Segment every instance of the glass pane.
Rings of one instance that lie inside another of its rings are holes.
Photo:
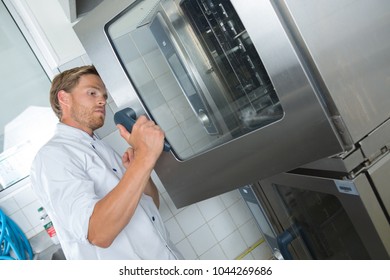
[[[208,0],[182,1],[175,0],[155,1],[150,0],[137,2],[108,24],[106,30],[118,57],[150,115],[164,130],[174,152],[178,158],[184,160],[225,143],[278,120],[284,115],[276,93],[270,79],[254,46],[239,17],[229,0],[212,1]]]
[[[0,126],[0,191],[14,185],[28,176],[32,160],[36,152],[50,137],[54,130],[57,119],[50,108],[49,97],[50,81],[29,45],[8,11],[3,2],[0,2],[0,75],[1,79]]]
[[[298,225],[302,230],[300,236],[304,235],[305,245],[309,250],[315,259],[328,259],[332,260],[349,259],[370,259],[368,254],[350,219],[336,196],[328,194],[288,187],[287,186],[275,185],[280,196],[283,202],[286,213],[291,220],[291,224]]]

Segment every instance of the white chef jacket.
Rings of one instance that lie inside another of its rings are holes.
[[[129,223],[118,235],[109,248],[103,248],[90,244],[87,238],[89,220],[94,208],[95,204],[116,186],[125,171],[120,157],[112,148],[96,137],[92,137],[82,130],[59,123],[53,138],[40,149],[33,162],[31,172],[32,187],[52,220],[66,258],[73,259],[182,259],[181,255],[170,241],[169,237],[158,210],[151,197],[147,195],[143,195],[137,208]]]

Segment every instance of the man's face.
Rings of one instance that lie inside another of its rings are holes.
[[[103,126],[105,118],[105,108],[107,97],[106,88],[99,76],[91,74],[80,76],[78,85],[71,91],[70,98],[70,116],[75,125],[80,128],[89,133],[91,133],[95,130]]]

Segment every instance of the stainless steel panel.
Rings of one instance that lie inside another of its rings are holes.
[[[275,0],[278,6],[291,25],[292,32],[303,41],[307,50],[325,85],[325,90],[333,100],[354,141],[358,141],[390,117],[390,100],[389,96],[390,80],[390,1],[386,0],[318,0],[314,1],[308,0]]]
[[[103,1],[104,0],[58,0],[70,22],[74,22],[87,13]]]
[[[327,112],[309,77],[303,68],[293,47],[271,4],[266,1],[231,1],[243,22],[259,54],[274,86],[284,112],[283,119],[214,148],[188,160],[181,161],[172,153],[163,153],[155,170],[178,208],[193,203],[281,172],[295,168],[306,163],[344,151],[344,146],[331,121],[332,116],[328,116]],[[135,9],[133,21],[138,24],[159,1],[137,1],[128,1],[105,1],[78,23],[74,27],[89,56],[101,75],[112,97],[119,108],[128,106],[134,108],[138,114],[147,113],[151,117],[147,108],[141,102],[131,82],[115,54],[105,32],[106,23],[115,18],[120,18],[121,13],[129,6]]]
[[[370,224],[374,225],[374,233],[377,233],[383,244],[376,244],[374,240],[367,240],[368,246],[372,246],[370,252],[373,256],[377,254],[378,259],[383,249],[387,252],[387,256],[383,255],[383,259],[390,259],[390,230],[389,215],[384,210],[382,206],[381,201],[377,194],[375,192],[375,186],[372,185],[369,180],[365,174],[361,174],[353,180],[360,197],[371,220],[366,222],[360,215],[358,211],[356,211],[356,205],[351,205],[351,215],[356,215],[356,218],[359,219],[359,224],[356,225],[357,229],[358,230],[365,234],[368,234]]]
[[[365,159],[363,154],[360,149],[355,149],[347,154],[343,154],[342,157],[338,156],[321,159],[301,166],[300,168],[309,169],[319,171],[324,171],[337,172],[341,174],[346,174],[359,171],[363,167],[361,166]]]
[[[390,164],[390,154],[388,154],[381,159],[371,168],[368,171],[373,182],[376,190],[384,207],[387,212],[388,217],[390,217],[390,188],[389,184]]]

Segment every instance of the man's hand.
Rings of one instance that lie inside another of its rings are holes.
[[[117,126],[120,132],[120,134],[133,149],[133,159],[139,155],[145,160],[150,160],[153,165],[157,160],[161,153],[163,149],[164,141],[164,133],[159,126],[154,123],[153,121],[149,120],[146,116],[142,115],[137,120],[132,129],[132,131],[130,134],[125,128],[125,127],[119,124]]]
[[[125,151],[125,152],[122,157],[122,162],[123,166],[127,169],[130,165],[132,161],[134,158],[134,151],[131,147],[129,148]]]

